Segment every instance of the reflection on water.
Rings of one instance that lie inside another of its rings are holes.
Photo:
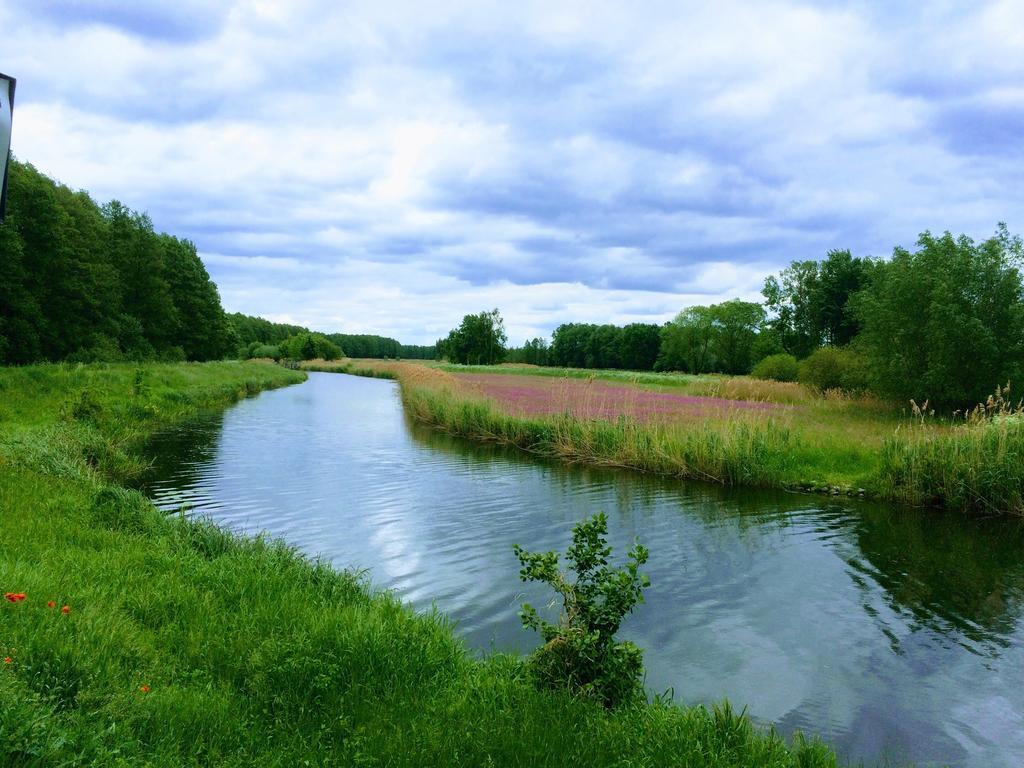
[[[189,508],[246,532],[267,531],[342,568],[365,568],[374,584],[394,590],[419,609],[435,603],[458,622],[458,630],[474,648],[526,651],[536,640],[520,628],[517,609],[524,599],[544,603],[548,597],[538,585],[521,585],[512,543],[531,549],[564,549],[573,523],[595,510],[608,512],[612,543],[623,551],[636,535],[651,549],[649,601],[624,626],[624,633],[645,649],[649,691],[670,690],[683,702],[730,700],[787,734],[796,729],[822,735],[850,759],[937,762],[968,766],[1024,765],[1024,630],[1020,621],[1024,588],[1024,530],[1018,521],[980,520],[776,492],[737,491],[668,482],[634,474],[564,466],[454,440],[414,426],[404,418],[393,382],[314,373],[306,384],[267,393],[159,436],[150,446],[155,467],[146,489],[163,509]]]

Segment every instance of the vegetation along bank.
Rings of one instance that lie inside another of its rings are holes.
[[[515,446],[528,452],[569,461],[624,468],[722,484],[785,488],[822,493],[860,495],[919,506],[938,506],[974,513],[1024,514],[1024,416],[1002,388],[973,410],[946,420],[925,409],[904,413],[874,396],[819,392],[797,383],[724,376],[561,369],[544,367],[428,365],[419,363],[339,360],[305,362],[304,368],[398,378],[406,410],[417,420],[456,435]],[[669,409],[651,408],[650,393],[677,397]],[[519,386],[497,386],[495,379],[520,380]],[[543,408],[534,408],[540,390]],[[529,383],[543,380],[543,389]]]
[[[391,596],[372,592],[360,577],[311,562],[279,542],[236,537],[209,523],[160,514],[142,495],[124,486],[145,467],[137,448],[148,434],[163,425],[267,388],[301,382],[303,373],[256,363],[44,365],[0,369],[0,590],[11,595],[0,603],[0,764],[7,766],[66,766],[521,765],[835,766],[835,756],[823,746],[798,739],[790,745],[728,709],[683,708],[663,702],[633,703],[611,710],[594,701],[537,688],[523,660],[500,654],[474,660],[441,614],[415,615]]]

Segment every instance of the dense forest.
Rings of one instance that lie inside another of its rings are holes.
[[[347,356],[357,358],[424,359],[434,359],[436,355],[436,345],[413,345],[403,344],[392,338],[375,335],[334,333],[327,334],[327,338],[345,350]]]
[[[99,207],[85,192],[76,192],[47,178],[29,164],[10,161],[7,219],[0,227],[0,363],[17,364],[45,360],[146,359],[209,360],[235,353],[235,344],[217,292],[191,241],[155,232],[148,215],[136,212],[115,201]]]

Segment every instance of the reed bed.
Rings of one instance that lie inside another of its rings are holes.
[[[612,421],[594,418],[582,419],[570,413],[548,416],[525,417],[509,415],[483,397],[453,397],[451,390],[428,390],[407,386],[403,392],[403,401],[414,419],[455,435],[513,446],[532,453],[573,462],[625,468],[671,476],[734,485],[777,485],[777,478],[787,474],[787,465],[797,449],[788,430],[774,422],[735,420],[723,426],[706,423],[699,428],[670,422],[645,422],[624,416]]]
[[[1024,515],[1024,403],[1011,404],[1008,386],[997,389],[987,402],[964,414],[963,420],[950,429],[937,433],[928,424],[935,417],[926,406],[913,405],[914,424],[885,441],[878,481],[891,497],[914,505],[933,505],[966,511],[1000,514]]]
[[[782,382],[765,379],[757,379],[745,376],[741,377],[714,376],[705,378],[688,386],[688,393],[692,395],[732,400],[782,404],[805,404],[814,400],[816,395],[802,385],[794,382]]]

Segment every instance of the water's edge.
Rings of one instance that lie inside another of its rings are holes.
[[[786,734],[799,729],[822,735],[852,759],[935,761],[967,766],[1012,766],[1024,762],[1024,695],[1014,684],[1024,670],[1022,531],[1017,521],[985,520],[789,493],[683,485],[648,476],[540,461],[517,452],[455,440],[409,422],[392,382],[313,373],[306,384],[269,393],[161,434],[149,446],[155,469],[145,488],[161,508],[185,506],[243,532],[269,532],[342,568],[367,568],[375,585],[393,590],[418,609],[436,605],[457,621],[457,630],[473,648],[527,651],[536,641],[521,629],[516,613],[523,598],[544,605],[550,597],[518,582],[513,542],[531,549],[564,549],[572,523],[599,508],[609,515],[612,542],[619,553],[638,535],[651,550],[649,599],[623,630],[645,650],[650,691],[673,689],[680,701],[711,703],[727,697]]]

